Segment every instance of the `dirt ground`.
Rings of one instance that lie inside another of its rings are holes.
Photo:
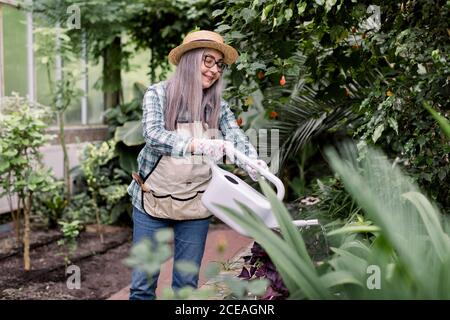
[[[79,267],[81,275],[81,289],[68,289],[67,280],[70,275],[66,275],[66,268],[64,248],[56,243],[61,236],[58,231],[33,231],[31,256],[32,270],[28,272],[23,271],[23,258],[19,248],[14,245],[12,234],[7,235],[3,234],[0,240],[0,299],[15,299],[19,300],[30,299],[106,299],[130,283],[131,270],[122,261],[128,256],[131,246],[131,228],[125,227],[107,227],[104,237],[104,244],[100,243],[99,237],[91,227],[80,234],[76,251],[69,257],[71,263]]]

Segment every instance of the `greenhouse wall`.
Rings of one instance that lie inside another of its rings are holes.
[[[17,2],[9,0],[0,0],[0,97],[10,96],[14,92],[23,97],[30,97],[30,86],[33,93],[31,97],[35,96],[37,102],[46,105],[51,105],[52,101],[46,67],[42,62],[42,58],[31,49],[29,45],[30,41],[30,31],[36,28],[44,26],[44,22],[32,17],[30,24],[30,17],[25,11],[17,9]],[[88,142],[105,140],[107,135],[107,126],[103,124],[104,120],[104,109],[103,92],[94,85],[102,75],[103,62],[101,58],[94,62],[88,58],[86,62],[81,57],[74,65],[79,66],[86,64],[87,73],[77,81],[77,85],[84,93],[85,99],[84,101],[85,107],[83,111],[83,97],[74,100],[65,113],[65,135],[68,148],[71,168],[80,163],[79,153],[84,145]],[[133,88],[134,83],[138,82],[146,86],[149,85],[148,76],[148,63],[150,56],[149,50],[139,50],[130,59],[130,69],[121,73],[124,103],[134,99]],[[63,178],[63,158],[60,143],[56,140],[41,149],[46,166],[53,169],[56,178]],[[9,205],[5,198],[0,198],[0,213],[9,212]],[[49,133],[58,135],[58,127],[56,122],[49,127]],[[58,72],[56,64],[52,74],[54,75]]]

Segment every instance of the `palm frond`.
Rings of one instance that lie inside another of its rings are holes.
[[[375,69],[365,75],[365,78],[361,82],[352,81],[347,85],[348,95],[348,99],[337,99],[333,97],[324,98],[315,87],[326,88],[331,84],[322,79],[314,88],[306,83],[304,70],[300,67],[300,76],[296,77],[291,76],[287,78],[288,83],[295,83],[291,89],[279,87],[273,87],[265,96],[265,101],[283,101],[282,97],[288,97],[286,103],[279,103],[278,107],[280,120],[272,122],[270,129],[275,129],[279,130],[280,141],[283,141],[280,149],[281,166],[292,155],[294,155],[307,143],[314,137],[337,126],[339,124],[343,125],[356,119],[357,115],[352,112],[353,107],[360,104],[365,97],[365,93],[372,85],[376,79],[382,79],[382,73]],[[293,58],[296,64],[302,66],[306,59],[301,53],[296,53]]]
[[[339,155],[334,149],[328,149],[326,153],[334,170],[341,176],[347,190],[379,228],[380,238],[384,239],[382,245],[378,246],[374,244],[368,259],[375,263],[386,272],[390,267],[393,271],[391,276],[383,275],[385,289],[383,290],[384,298],[405,298],[448,299],[450,293],[439,289],[444,284],[450,287],[450,274],[448,270],[448,264],[450,260],[450,240],[442,225],[442,217],[439,211],[418,189],[409,177],[404,176],[398,167],[392,166],[384,155],[375,150],[369,149],[363,161],[358,162],[354,146],[344,144]],[[391,248],[395,254],[391,254],[385,248]],[[370,292],[366,290],[364,294],[372,297]],[[407,291],[398,291],[401,286]]]

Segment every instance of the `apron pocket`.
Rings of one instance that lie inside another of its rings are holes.
[[[170,196],[166,197],[155,197],[152,192],[147,192],[143,194],[144,198],[144,209],[146,213],[157,218],[170,219],[171,207],[171,200]]]
[[[172,205],[174,217],[173,219],[179,220],[200,219],[205,218],[211,215],[206,208],[202,205],[201,200],[203,193],[198,193],[194,198],[186,201],[180,200],[172,199]]]
[[[153,211],[156,205],[155,200],[151,192],[142,192],[143,206],[145,211],[148,212]]]
[[[190,199],[188,200],[180,200],[176,196],[174,200],[172,196],[156,196],[151,192],[145,192],[143,195],[143,199],[144,209],[146,213],[157,218],[180,220],[204,219],[212,214],[202,205],[201,199],[203,192],[196,194],[194,193],[191,197],[187,196],[183,199]]]

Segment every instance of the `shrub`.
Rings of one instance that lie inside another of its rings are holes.
[[[289,291],[289,298],[294,299],[357,299],[446,299],[450,298],[448,289],[450,276],[448,266],[450,259],[450,243],[448,221],[444,220],[439,211],[424,195],[420,193],[410,178],[403,175],[398,167],[394,166],[379,152],[369,149],[366,158],[358,164],[358,156],[354,148],[343,146],[340,153],[332,149],[326,151],[332,166],[342,179],[346,188],[375,225],[337,230],[329,234],[343,233],[348,234],[341,246],[332,248],[334,255],[318,267],[314,266],[301,236],[291,222],[291,218],[286,209],[266,182],[260,181],[261,187],[270,201],[280,226],[281,236],[269,230],[261,220],[242,203],[238,212],[222,207],[234,221],[238,223],[264,248],[276,267]],[[370,239],[358,237],[359,233],[368,233],[372,235]],[[375,278],[367,275],[375,270]]]
[[[42,192],[47,192],[55,188],[55,181],[50,171],[42,166],[39,148],[45,144],[50,138],[45,132],[50,114],[49,108],[36,104],[31,104],[24,98],[17,95],[2,99],[0,107],[0,186],[3,191],[0,196],[7,195],[15,227],[17,242],[21,234],[21,223],[22,217],[24,222],[23,238],[24,254],[24,269],[27,271],[31,269],[31,263],[29,254],[30,248],[30,216],[35,204],[34,199],[35,193]],[[12,194],[17,194],[18,200],[15,211],[12,205]]]

